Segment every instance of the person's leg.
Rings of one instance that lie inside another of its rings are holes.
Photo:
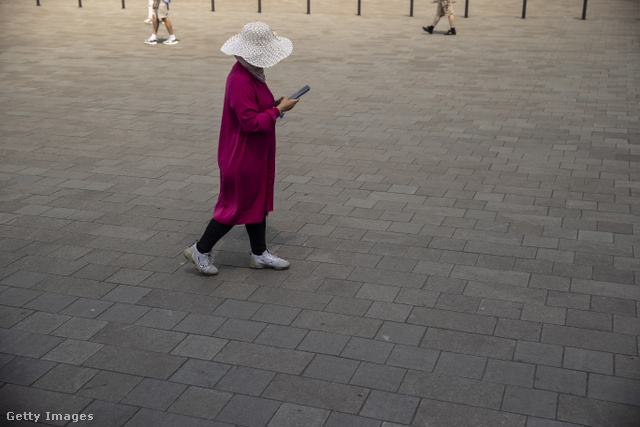
[[[256,255],[261,255],[267,250],[266,239],[266,218],[260,223],[253,223],[245,224],[245,227],[249,236],[252,253]]]
[[[261,223],[253,223],[245,225],[250,238],[252,253],[250,259],[250,267],[258,269],[271,268],[278,270],[287,269],[289,266],[289,262],[269,252],[266,245],[266,216]]]
[[[159,27],[159,19],[156,13],[153,16],[153,36],[157,36],[157,32]]]
[[[165,25],[170,36],[172,36],[174,35],[172,26],[171,22],[168,17],[162,19]]]
[[[432,27],[435,27],[438,23],[441,17],[441,15],[437,14],[436,15],[432,24]]]
[[[454,16],[452,13],[449,17],[449,21],[450,25],[451,28],[455,28],[455,21]]]
[[[196,247],[201,254],[209,253],[217,242],[233,228],[233,225],[223,224],[219,222],[214,219],[211,219],[205,230],[203,234],[196,244]]]
[[[206,228],[200,240],[183,251],[185,258],[194,264],[199,272],[206,275],[214,275],[218,273],[218,269],[213,263],[213,259],[210,255],[213,246],[234,226],[220,223],[216,220],[212,219]]]

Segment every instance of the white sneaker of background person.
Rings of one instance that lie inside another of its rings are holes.
[[[169,45],[173,45],[178,43],[178,41],[175,36],[176,35],[170,35],[168,39],[163,42],[163,44]]]

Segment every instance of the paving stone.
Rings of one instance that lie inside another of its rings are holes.
[[[635,425],[640,416],[640,409],[636,406],[624,405],[576,396],[566,395],[560,395],[558,402],[558,410],[557,419],[581,425],[595,425],[602,426],[613,423],[617,426],[623,426],[630,427]]]
[[[0,370],[0,382],[9,383],[27,386],[31,385],[55,366],[55,363],[41,360],[22,357],[17,357],[5,365]]]
[[[507,386],[502,405],[502,409],[511,412],[525,415],[536,416],[546,418],[555,418],[558,397],[557,393],[548,391],[512,386]]]
[[[486,357],[504,359],[511,359],[517,344],[514,340],[483,335],[429,328],[426,333],[421,344],[421,347],[472,355],[482,357]]]
[[[486,358],[484,358],[453,353],[441,352],[440,356],[433,372],[442,375],[450,375],[468,378],[473,378],[478,379],[482,378],[487,362]]]
[[[303,338],[307,335],[308,331],[300,329],[276,325],[268,325],[255,340],[254,343],[294,349],[299,345]]]
[[[393,349],[393,344],[355,337],[352,337],[341,354],[342,357],[350,358],[377,363],[384,363]]]
[[[373,338],[377,332],[382,322],[380,320],[363,318],[358,317],[306,310],[301,312],[291,326],[303,329],[308,329],[316,331],[349,335],[366,338]]]
[[[96,318],[99,320],[129,324],[133,324],[146,314],[150,309],[149,307],[120,303],[115,303]]]
[[[345,335],[321,332],[314,331],[310,331],[305,337],[298,347],[299,350],[322,354],[339,355],[346,346],[349,341],[349,336]]]
[[[467,425],[477,427],[491,427],[499,425],[518,427],[524,427],[528,421],[526,416],[515,414],[502,412],[494,410],[458,404],[429,399],[422,399],[418,408],[412,425],[424,427],[431,426],[454,427],[463,425]]]
[[[562,393],[585,396],[587,389],[587,374],[583,372],[545,366],[539,366],[536,371],[535,380],[535,387],[539,389],[555,391]]]
[[[233,366],[216,385],[216,389],[253,396],[260,396],[276,374],[273,372],[243,367]]]
[[[42,357],[42,359],[75,365],[80,365],[102,348],[103,344],[94,343],[78,340],[70,339],[66,339]]]
[[[219,362],[249,367],[252,368],[269,370],[297,375],[301,373],[314,356],[312,354],[295,350],[276,348],[255,344],[231,341],[217,354],[214,360]]]
[[[108,322],[94,319],[72,317],[72,318],[67,321],[50,334],[62,337],[80,340],[86,340],[90,338],[108,324]]]
[[[369,393],[368,389],[360,387],[346,385],[310,378],[306,378],[283,374],[278,374],[266,389],[262,396],[266,398],[291,403],[352,414],[357,414],[360,410]]]
[[[143,378],[136,376],[105,371],[101,371],[85,384],[76,394],[88,398],[109,401],[115,403],[119,402],[133,390],[133,389]]]
[[[363,386],[368,388],[393,392],[397,391],[407,371],[408,370],[389,366],[383,366],[364,362],[361,363],[349,382],[350,384]]]
[[[70,316],[65,316],[47,313],[35,312],[14,326],[14,329],[19,330],[33,332],[35,333],[48,334],[68,320]]]
[[[393,343],[415,346],[419,344],[427,328],[422,326],[410,325],[404,323],[390,322],[384,322],[375,339],[378,340]]]
[[[58,364],[34,383],[34,387],[71,394],[75,393],[87,382],[93,378],[99,371],[93,369],[63,364]]]
[[[131,418],[127,422],[124,426],[129,427],[145,427],[151,425],[161,427],[169,427],[179,425],[187,425],[191,427],[229,427],[232,425],[220,423],[214,421],[171,413],[142,408]]]
[[[58,345],[63,339],[61,338],[27,332],[11,330],[0,329],[0,342],[4,353],[33,358],[39,358]]]
[[[640,381],[631,379],[621,378],[596,374],[589,374],[589,386],[588,397],[594,399],[637,406],[640,401]]]
[[[167,381],[163,381],[152,379],[143,379],[122,401],[122,403],[134,406],[144,407],[159,410],[165,410],[180,396],[187,386]]]
[[[76,297],[49,292],[45,292],[40,295],[23,306],[26,308],[52,313],[57,313],[65,308],[78,299]]]
[[[523,387],[533,387],[535,365],[515,362],[496,360],[490,359],[487,364],[483,379],[489,381],[500,383],[507,385],[513,385]]]
[[[183,333],[160,330],[159,329],[116,323],[109,323],[97,333],[91,337],[90,341],[103,344],[150,350],[165,353],[170,351],[185,339],[186,335]]]
[[[191,358],[210,360],[214,358],[227,343],[227,340],[211,337],[207,337],[199,335],[187,335],[171,352],[171,354]]]
[[[407,396],[375,390],[370,393],[364,406],[361,411],[361,415],[368,417],[389,421],[403,423],[410,423],[417,408],[421,400],[412,396]]]
[[[615,375],[621,377],[625,377],[629,378],[640,379],[640,357],[634,356],[628,356],[615,354],[617,355],[614,355],[615,359]]]
[[[10,384],[6,384],[0,390],[0,408],[3,414],[7,414],[9,412],[39,414],[46,416],[46,412],[51,412],[63,414],[76,414],[83,413],[83,411],[91,401],[90,399],[62,393]],[[62,422],[57,422],[53,425],[63,425],[68,422],[64,421]]]
[[[145,350],[117,347],[106,345],[84,362],[84,366],[105,370],[131,374],[160,379],[167,379],[184,362],[185,358],[176,356],[153,352]]]
[[[516,347],[514,357],[514,361],[518,361],[543,365],[560,367],[562,365],[563,349],[561,346],[538,343],[519,341]]]
[[[95,400],[83,411],[83,413],[92,415],[92,420],[87,417],[85,421],[79,421],[77,425],[97,426],[124,425],[133,415],[138,409],[134,407],[125,405]]]
[[[545,343],[555,344],[601,351],[609,351],[622,354],[633,355],[637,354],[633,337],[629,335],[597,331],[586,329],[553,325],[545,325],[543,329],[541,341]]]
[[[145,313],[140,319],[135,322],[136,325],[167,329],[173,329],[188,313],[169,310],[154,308]]]
[[[353,427],[381,427],[381,421],[371,418],[360,417],[358,416],[336,412],[332,412],[324,425],[326,427],[339,427],[347,425]]]
[[[170,378],[170,380],[175,382],[207,388],[213,388],[223,375],[229,370],[229,366],[227,365],[201,360],[188,359]]]
[[[263,322],[273,324],[284,325],[286,326],[291,324],[300,312],[300,309],[291,307],[271,305],[263,305],[258,310],[251,318],[252,321]]]
[[[493,409],[499,409],[505,387],[500,384],[480,381],[472,379],[442,375],[424,372],[409,371],[405,377],[399,391],[401,393],[420,397]]]
[[[191,386],[171,405],[168,411],[210,420],[215,419],[224,406],[228,403],[232,396],[228,393]]]
[[[252,396],[234,395],[228,403],[218,415],[217,419],[221,421],[244,426],[265,426],[274,415],[280,406],[280,402],[275,401]]]
[[[566,347],[564,353],[563,367],[569,369],[609,375],[613,375],[614,365],[614,355],[609,353]]]
[[[274,427],[295,427],[299,426],[316,427],[321,427],[325,425],[325,421],[328,417],[330,413],[329,411],[298,405],[285,403],[280,406],[268,425]]]

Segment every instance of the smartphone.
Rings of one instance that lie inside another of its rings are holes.
[[[292,99],[296,99],[298,98],[310,90],[310,86],[306,85],[300,89],[292,95],[289,97]]]

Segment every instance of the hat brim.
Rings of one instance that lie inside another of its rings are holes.
[[[269,44],[260,46],[243,43],[242,34],[237,34],[228,39],[221,48],[221,51],[227,55],[240,56],[250,64],[257,67],[264,68],[268,68],[273,66],[290,55],[293,49],[292,42],[286,38],[276,36]]]

